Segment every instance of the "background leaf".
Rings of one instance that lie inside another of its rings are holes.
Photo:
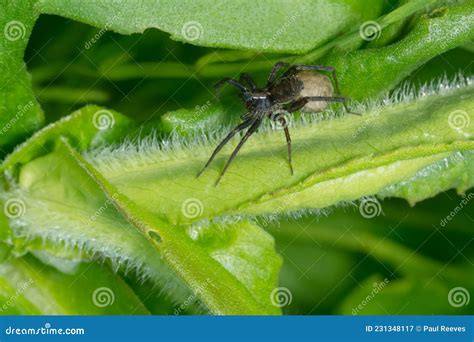
[[[0,7],[0,25],[3,34],[0,40],[0,80],[2,96],[0,96],[0,149],[1,158],[17,143],[40,127],[43,123],[43,113],[31,89],[31,80],[23,60],[23,55],[34,24],[37,17],[34,13],[31,2],[27,0],[19,0],[13,6],[7,2],[1,2]]]
[[[474,40],[474,28],[468,24],[474,20],[474,5],[471,1],[460,5],[440,8],[422,17],[410,33],[403,39],[398,42],[382,48],[360,50],[351,52],[347,55],[338,55],[324,59],[323,64],[333,65],[338,70],[341,92],[351,98],[357,100],[375,97],[388,90],[392,89],[411,73],[432,58],[444,52],[468,42]],[[356,86],[362,80],[370,80],[364,82],[364,87]],[[458,23],[454,28],[453,23]]]
[[[42,315],[61,314],[84,314],[93,315],[104,314],[108,315],[129,313],[145,315],[149,313],[130,288],[118,276],[105,267],[92,263],[78,264],[67,273],[60,272],[52,267],[43,264],[29,254],[21,258],[12,259],[0,265],[0,296],[3,297],[1,310],[2,314]]]
[[[329,1],[313,0],[304,0],[293,2],[281,0],[271,2],[255,2],[243,0],[235,1],[221,1],[217,4],[213,1],[145,1],[137,4],[126,1],[97,1],[84,5],[77,2],[67,3],[57,0],[40,0],[35,7],[45,13],[61,15],[101,27],[106,27],[123,34],[142,32],[148,28],[156,28],[172,34],[172,38],[204,46],[298,53],[306,51],[320,45],[355,24],[378,16],[384,7],[384,1],[372,0],[363,2],[352,0],[333,0]],[[298,39],[303,35],[311,38],[306,40]]]
[[[19,253],[41,249],[63,258],[110,261],[114,269],[125,273],[131,271],[146,278],[150,278],[177,303],[182,302],[191,296],[181,280],[186,281],[192,291],[212,312],[224,314],[278,313],[278,308],[271,305],[270,294],[276,284],[280,260],[274,252],[272,238],[252,224],[243,222],[214,229],[199,231],[197,227],[188,232],[183,228],[170,226],[167,222],[153,220],[151,224],[162,240],[158,245],[150,237],[147,230],[143,235],[126,221],[113,205],[122,206],[115,203],[121,195],[105,186],[108,191],[105,195],[97,185],[59,143],[56,149],[45,155],[38,156],[22,167],[19,173],[19,187],[14,184],[9,185],[16,189],[4,198],[6,202],[13,200],[23,208],[22,215],[12,222],[14,251]],[[41,138],[45,140],[57,138],[59,125],[43,131]],[[74,121],[87,116],[87,109],[67,118],[65,122]],[[138,222],[147,217],[146,211],[138,209]],[[125,218],[137,213],[127,214],[134,206],[127,205]],[[34,144],[37,137],[25,144],[24,148]],[[29,155],[18,150],[17,154],[21,156]]]

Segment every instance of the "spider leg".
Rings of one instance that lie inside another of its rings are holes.
[[[240,141],[230,156],[221,173],[215,184],[215,186],[217,186],[223,176],[231,163],[241,148],[251,135],[256,132],[262,121],[261,119],[256,119],[252,124]]]
[[[315,65],[306,65],[299,64],[291,66],[285,73],[285,76],[296,73],[299,71],[309,70],[322,71],[326,71],[331,73],[332,79],[334,85],[335,91],[337,96],[341,96],[338,79],[336,74],[336,70],[333,66]],[[346,103],[343,103],[344,108],[348,113],[356,115],[362,115],[359,113],[351,112],[348,107]]]
[[[212,154],[211,156],[205,165],[199,172],[197,175],[198,178],[203,172],[210,164],[218,153],[229,141],[235,134],[251,125],[254,121],[251,119],[247,119],[247,120],[243,122],[236,127],[230,132],[228,134],[219,144],[215,149]]]
[[[291,65],[289,69],[286,71],[284,75],[287,76],[293,74],[294,74],[299,71],[311,70],[320,71],[326,71],[331,72],[331,73],[335,71],[335,68],[332,66],[317,65],[313,65],[295,64],[296,65]]]
[[[268,86],[274,82],[277,76],[278,71],[283,68],[291,66],[289,65],[291,64],[284,62],[277,62],[273,67],[269,75],[267,82],[267,86]]]
[[[216,92],[218,92],[222,86],[224,86],[226,83],[231,85],[237,88],[241,91],[243,92],[247,91],[247,88],[241,83],[233,79],[229,78],[225,78],[223,79],[214,85]]]
[[[343,97],[333,97],[313,96],[309,96],[307,97],[303,97],[299,99],[288,104],[285,108],[288,112],[294,112],[304,107],[308,102],[313,101],[319,101],[336,102],[340,102],[344,103],[347,99]]]
[[[257,88],[257,86],[255,82],[251,76],[247,73],[242,73],[239,79],[240,83],[244,84],[245,81],[250,87],[254,92]]]
[[[291,138],[288,127],[287,122],[287,121],[284,117],[280,117],[279,119],[280,123],[284,129],[287,145],[288,156],[288,160],[291,174],[292,176],[294,173],[292,163],[292,153]]]

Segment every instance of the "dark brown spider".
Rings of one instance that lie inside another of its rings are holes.
[[[240,96],[248,111],[241,117],[243,122],[233,129],[216,148],[198,176],[206,169],[218,153],[229,141],[233,136],[242,130],[248,129],[229,158],[215,184],[217,185],[233,160],[243,145],[253,133],[257,131],[264,118],[269,118],[274,121],[278,121],[284,129],[287,143],[289,167],[292,175],[293,171],[291,159],[291,139],[286,118],[281,115],[273,115],[282,111],[290,113],[300,110],[313,112],[325,109],[327,102],[345,102],[346,98],[340,96],[339,88],[334,67],[319,65],[293,65],[283,62],[276,63],[270,73],[265,88],[258,88],[249,74],[241,73],[239,81],[229,78],[224,78],[214,86],[218,91],[226,82],[240,90]],[[337,96],[333,96],[333,88],[330,80],[323,75],[309,71],[326,71],[331,73],[334,82],[334,86]],[[278,71],[283,68],[288,69],[278,78]],[[310,96],[316,93],[323,96]]]

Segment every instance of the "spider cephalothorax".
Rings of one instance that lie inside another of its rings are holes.
[[[313,112],[320,111],[326,108],[328,102],[345,102],[346,98],[339,96],[339,88],[334,67],[329,66],[315,65],[292,65],[282,62],[275,64],[270,73],[265,88],[258,88],[250,75],[244,73],[240,75],[239,81],[229,78],[223,79],[214,86],[218,89],[227,83],[239,89],[241,98],[248,111],[242,117],[242,122],[230,132],[216,148],[202,170],[199,172],[198,176],[207,168],[217,154],[233,136],[244,129],[248,129],[229,158],[216,183],[217,185],[242,146],[252,134],[256,132],[265,117],[277,121],[284,129],[287,143],[289,166],[292,175],[293,171],[291,156],[291,140],[287,123],[284,115],[273,115],[277,112],[285,111],[291,113],[299,110]],[[334,87],[328,77],[313,71],[324,71],[331,72],[334,83]],[[288,69],[278,78],[279,70],[284,68]],[[334,96],[334,88],[337,96]]]

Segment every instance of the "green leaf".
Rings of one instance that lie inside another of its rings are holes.
[[[474,105],[471,85],[461,87],[442,84],[443,92],[411,100],[409,94],[398,97],[409,97],[403,101],[395,100],[393,104],[371,106],[362,117],[347,116],[320,122],[295,123],[291,130],[293,143],[294,175],[290,175],[287,161],[285,140],[282,132],[271,132],[256,134],[241,151],[217,188],[214,184],[232,148],[229,144],[206,172],[196,180],[197,174],[215,147],[216,142],[195,143],[191,141],[182,145],[173,141],[159,145],[154,141],[145,141],[143,145],[99,150],[88,157],[95,167],[116,187],[139,206],[174,224],[184,224],[227,215],[244,214],[254,215],[310,208],[323,208],[337,203],[375,194],[392,184],[405,181],[415,175],[418,170],[446,158],[457,151],[474,149],[473,126]],[[198,216],[186,217],[181,207],[190,199],[195,199],[201,203],[202,210]],[[464,174],[470,174],[473,169],[463,169]],[[473,184],[463,184],[464,189]]]
[[[332,0],[328,1],[308,0],[293,2],[277,0],[270,3],[245,0],[227,0],[217,3],[211,0],[197,1],[188,0],[180,1],[144,1],[139,4],[129,1],[96,1],[87,3],[69,2],[58,0],[39,0],[35,8],[43,13],[60,15],[99,27],[110,29],[123,34],[139,33],[148,28],[157,28],[171,34],[173,39],[204,46],[259,50],[280,52],[301,53],[321,45],[333,37],[358,23],[377,17],[384,7],[384,1],[376,0],[359,1],[355,0]],[[308,39],[301,39],[302,35]]]
[[[341,93],[352,99],[359,100],[376,97],[382,93],[393,88],[414,71],[431,59],[444,52],[474,40],[474,26],[470,24],[474,19],[474,3],[470,1],[461,5],[439,8],[422,17],[410,33],[402,40],[383,48],[359,50],[344,54],[339,54],[323,59],[322,64],[332,65],[336,68],[341,86]]]
[[[78,165],[60,143],[53,152],[36,158],[20,168],[18,184],[11,184],[11,192],[2,196],[5,201],[4,210],[10,217],[10,223],[13,234],[14,254],[21,254],[27,251],[46,251],[56,256],[72,260],[108,260],[116,270],[128,271],[151,278],[156,283],[164,287],[169,278],[169,273],[160,256],[140,233],[126,222],[95,183]],[[179,280],[169,284],[174,290],[174,301],[184,300],[188,294],[180,285]],[[14,203],[19,210],[15,212]]]
[[[314,227],[306,229],[309,220],[294,220],[290,221],[282,220],[269,227],[268,231],[275,237],[277,244],[277,250],[283,255],[283,264],[280,276],[280,286],[288,289],[292,295],[292,299],[288,306],[283,309],[286,314],[320,314],[333,313],[334,309],[347,294],[350,288],[352,279],[348,275],[352,273],[357,266],[357,258],[346,251],[338,250],[329,244],[323,244],[311,234]]]
[[[465,172],[465,170],[474,170],[474,151],[466,151],[457,153],[444,160],[439,161],[418,171],[415,175],[408,179],[399,183],[391,185],[379,193],[379,197],[400,197],[406,199],[412,205],[428,198],[433,197],[439,193],[453,188],[457,189],[458,193],[463,193],[474,185],[474,173],[470,172]]]
[[[271,304],[270,294],[272,289],[266,284],[274,284],[280,263],[273,250],[273,240],[262,231],[252,229],[252,225],[246,226],[242,223],[226,236],[221,234],[209,234],[200,240],[195,238],[198,231],[193,231],[190,239],[180,227],[173,226],[145,209],[141,208],[121,193],[79,155],[79,154],[69,147],[71,153],[77,161],[97,183],[127,220],[141,231],[147,239],[179,276],[201,297],[203,301],[215,314],[276,314],[280,310]],[[188,202],[187,214],[194,214],[194,210],[199,210],[199,203]],[[206,250],[192,242],[193,237],[198,243],[203,242]],[[263,239],[254,244],[259,232],[263,235]],[[253,261],[251,273],[247,259]],[[258,258],[263,258],[264,264],[257,263]],[[255,240],[253,246],[248,246],[251,239]],[[262,269],[254,266],[259,265],[266,267]],[[235,234],[239,230],[239,237]],[[257,247],[258,242],[262,243]],[[201,272],[206,269],[206,273]]]
[[[269,71],[274,64],[282,60],[291,63],[321,64],[321,58],[333,51],[331,55],[325,62],[329,64],[345,61],[351,66],[351,70],[358,70],[362,73],[368,68],[367,64],[380,64],[376,58],[372,57],[367,62],[355,52],[351,54],[350,52],[361,45],[366,37],[360,33],[363,28],[368,27],[369,33],[372,28],[383,30],[389,25],[398,24],[415,13],[439,2],[435,0],[413,0],[375,21],[367,21],[364,26],[357,26],[348,33],[334,39],[302,56],[293,57],[275,57],[271,55],[260,56],[258,53],[245,51],[223,51],[218,53],[214,52],[203,57],[193,65],[185,65],[181,63],[162,61],[155,63],[150,62],[144,63],[126,63],[114,65],[104,71],[109,78],[116,80],[145,77],[166,78],[188,78],[194,75],[212,78],[233,76],[237,78],[241,72],[254,72]],[[434,46],[438,49],[435,55],[445,51],[454,39],[465,39],[466,34],[465,30],[453,30],[449,36],[436,36],[436,38],[445,40],[446,44]],[[404,42],[408,45],[414,41],[420,43],[427,39],[432,39],[436,32],[425,33],[421,28],[413,40],[413,34],[409,35],[410,42],[404,39],[397,44]],[[410,59],[410,51],[401,51],[394,45],[380,50],[383,55],[391,53],[407,59]],[[363,82],[376,83],[371,80],[375,75],[360,77],[354,83],[346,86],[364,90]],[[412,70],[410,64],[399,65],[395,63],[394,68],[406,67],[405,72]],[[452,18],[448,16],[442,20],[444,26],[451,27],[453,23],[447,20]],[[358,51],[363,54],[371,53],[376,55],[377,48]],[[424,57],[428,59],[433,57],[433,49],[426,53]],[[395,62],[386,58],[387,69]]]
[[[199,180],[195,175],[213,146],[205,145],[174,146],[165,151],[147,141],[146,148],[128,145],[112,150],[106,148],[93,155],[94,168],[70,147],[68,152],[59,145],[50,153],[23,163],[21,158],[8,163],[8,169],[18,168],[18,189],[14,186],[2,196],[6,200],[13,197],[22,199],[25,208],[23,216],[10,222],[16,237],[16,252],[38,249],[38,240],[51,241],[53,248],[41,247],[53,254],[59,253],[61,246],[74,246],[82,258],[91,258],[94,254],[111,261],[115,267],[135,268],[164,286],[163,274],[174,279],[173,283],[179,290],[170,291],[178,303],[186,294],[185,285],[200,296],[201,300],[215,313],[276,313],[277,309],[271,306],[270,294],[275,284],[280,263],[272,248],[272,240],[252,225],[244,222],[222,229],[204,222],[223,215],[272,213],[307,208],[319,208],[376,193],[391,184],[407,180],[425,167],[449,156],[459,150],[473,150],[471,117],[474,110],[471,85],[445,87],[444,91],[419,98],[408,96],[404,101],[370,108],[363,117],[343,117],[317,123],[299,124],[292,128],[295,151],[295,177],[288,176],[283,136],[278,132],[257,135],[239,157],[238,162],[217,188],[212,184],[220,169],[215,167]],[[203,222],[188,228],[169,225],[196,222]],[[57,137],[58,133],[51,129],[51,138]],[[470,169],[462,169],[462,174],[469,174]],[[453,113],[465,120],[460,123]]]
[[[361,215],[360,211],[365,209],[362,203],[355,214],[347,213],[343,214],[336,212],[317,223],[313,220],[303,219],[282,222],[277,229],[273,227],[269,227],[278,242],[286,246],[290,241],[303,246],[309,242],[311,246],[316,243],[318,247],[325,249],[330,248],[358,255],[362,254],[374,259],[385,266],[384,270],[390,270],[391,277],[395,274],[404,276],[408,278],[422,278],[427,281],[440,277],[445,284],[453,287],[461,285],[470,288],[474,288],[474,280],[466,270],[467,265],[461,264],[447,264],[424,255],[419,249],[415,250],[403,244],[397,239],[393,240],[390,235],[394,230],[393,226],[398,227],[406,223],[406,234],[399,230],[395,235],[398,239],[401,235],[406,239],[416,239],[417,230],[428,228],[429,236],[422,236],[420,244],[423,245],[431,236],[432,226],[424,227],[418,222],[411,222],[406,213],[404,219],[391,221],[382,217],[378,219],[369,220]],[[374,210],[375,216],[390,207],[377,203],[380,207]],[[295,227],[305,227],[305,234],[300,234],[295,237],[294,231]],[[447,242],[442,239],[443,245]]]
[[[469,312],[467,308],[457,308],[449,304],[448,298],[450,289],[436,279],[428,282],[426,279],[408,278],[404,278],[399,280],[380,279],[382,278],[375,276],[368,279],[345,298],[340,310],[340,314],[365,315],[425,315],[442,314],[446,315],[455,314],[467,314]],[[406,301],[400,301],[400,298],[410,298]],[[427,284],[420,287],[420,283]]]
[[[18,146],[16,150],[5,159],[0,169],[2,170],[11,169],[19,165],[25,164],[33,159],[46,154],[53,150],[61,136],[68,136],[76,148],[83,150],[101,145],[118,141],[124,137],[122,136],[137,125],[132,120],[114,111],[91,105],[82,108],[39,131],[24,143]]]
[[[294,63],[314,63],[330,65],[335,67],[342,94],[353,100],[363,100],[376,98],[391,90],[405,78],[429,60],[447,51],[474,39],[474,30],[471,25],[459,25],[454,26],[456,22],[466,23],[471,21],[474,14],[474,5],[467,3],[460,6],[442,7],[429,14],[423,16],[411,32],[401,40],[386,47],[374,48],[353,51],[345,45],[353,44],[362,40],[360,33],[356,32],[337,39],[318,49],[305,55],[294,58],[279,59]],[[201,106],[193,111],[185,111],[181,110],[168,113],[162,117],[164,130],[169,132],[170,126],[182,134],[185,129],[189,132],[198,131],[205,125],[211,123],[215,126],[223,123],[229,115],[222,110],[218,115],[201,109],[206,106]],[[262,61],[239,63],[218,63],[201,66],[185,66],[202,77],[235,76],[243,71],[253,71],[268,70],[279,60],[266,58]],[[380,20],[380,24],[376,23],[368,23],[374,27],[383,27],[389,23],[400,24],[399,20],[406,18],[410,14],[426,5],[425,1],[415,2],[407,3]],[[136,75],[150,75],[155,69],[159,69],[157,65],[134,65],[118,66],[109,77],[122,77],[127,75],[127,70],[134,69]],[[321,59],[331,48],[335,48],[334,52]],[[173,74],[179,77],[189,77],[189,75],[182,76],[178,73]],[[212,122],[207,113],[215,117]]]
[[[229,116],[227,116],[227,120],[222,106],[212,105],[210,101],[207,101],[204,105],[195,107],[194,110],[180,109],[176,111],[166,113],[160,117],[160,129],[162,132],[169,133],[175,132],[184,136],[190,136],[194,132],[203,132],[208,127],[217,126],[230,123]]]
[[[12,259],[0,264],[0,314],[7,315],[55,315],[60,314],[93,315],[132,314],[145,315],[149,313],[125,282],[108,268],[94,263],[88,263],[78,264],[67,273],[61,272],[54,268],[43,264],[30,255],[20,258]]]
[[[0,100],[0,150],[0,158],[17,143],[43,125],[43,113],[32,91],[30,76],[23,61],[23,54],[37,16],[32,7],[31,1],[25,0],[19,0],[13,5],[4,1],[0,5],[0,27],[2,35],[0,41],[0,89],[1,93]]]
[[[13,189],[2,196],[6,202],[13,200],[21,207],[20,215],[7,205],[3,208],[10,214],[14,237],[13,241],[16,255],[27,251],[44,250],[59,257],[75,260],[90,259],[108,259],[115,269],[126,272],[130,270],[154,281],[176,303],[185,303],[190,291],[194,292],[213,313],[230,314],[278,314],[280,309],[271,305],[270,294],[276,285],[281,261],[274,251],[272,238],[265,232],[251,223],[242,222],[204,228],[194,227],[174,227],[147,214],[146,210],[139,209],[116,192],[76,154],[70,150],[78,159],[73,159],[61,144],[57,144],[55,150],[43,156],[39,156],[19,168],[18,184],[9,184]],[[144,235],[124,220],[121,214],[139,227],[152,226],[162,241],[158,245],[146,230]],[[58,132],[51,130],[51,139]],[[85,170],[77,165],[78,160]],[[189,288],[184,285],[181,279],[185,281]],[[114,204],[121,210],[116,211]]]
[[[233,120],[234,106],[204,106],[170,112],[146,124],[145,132],[179,132],[166,141],[156,135],[140,141],[132,136],[137,124],[118,113],[99,107],[88,107],[42,130],[14,151],[1,167],[0,262],[0,302],[7,303],[18,291],[18,281],[28,279],[28,269],[47,268],[44,274],[37,272],[34,287],[5,312],[14,314],[41,313],[46,301],[53,304],[47,313],[133,313],[132,305],[147,313],[140,301],[126,283],[138,284],[144,279],[161,293],[147,302],[151,312],[169,313],[173,302],[181,313],[197,313],[203,306],[215,314],[279,314],[271,299],[276,286],[281,260],[275,253],[273,239],[246,216],[264,215],[263,221],[294,210],[302,214],[370,195],[404,198],[413,204],[454,187],[461,194],[473,186],[473,81],[423,87],[417,97],[399,90],[390,99],[353,110],[365,113],[363,117],[341,117],[330,111],[320,116],[306,114],[292,123],[295,175],[289,175],[284,134],[269,131],[267,125],[246,144],[217,188],[213,185],[235,142],[231,141],[200,179],[194,178],[224,133],[218,126]],[[474,9],[471,1],[402,0],[396,10],[376,20],[382,29],[382,38],[365,45],[359,32],[360,24],[381,14],[384,1],[308,0],[293,3],[277,0],[271,4],[240,0],[223,2],[224,8],[204,2],[147,1],[139,3],[100,0],[86,5],[58,0],[20,1],[14,6],[0,5],[4,41],[0,41],[0,80],[4,81],[0,145],[7,151],[42,125],[42,112],[35,100],[22,58],[32,27],[40,13],[58,14],[100,27],[99,38],[108,29],[128,34],[154,27],[170,33],[174,39],[198,45],[244,49],[223,52],[172,43],[177,62],[166,59],[159,67],[152,61],[171,44],[160,32],[148,32],[161,37],[159,50],[151,39],[136,54],[128,49],[136,43],[135,36],[126,37],[131,44],[125,46],[120,38],[106,46],[98,45],[83,57],[100,65],[97,70],[74,59],[69,75],[56,76],[64,59],[48,65],[48,76],[34,86],[41,101],[65,102],[48,110],[48,118],[61,116],[69,102],[100,101],[114,93],[100,88],[83,93],[96,77],[118,80],[147,76],[172,79],[157,92],[152,83],[139,88],[141,100],[156,94],[155,100],[173,94],[182,77],[233,77],[243,71],[255,70],[258,81],[280,56],[260,52],[307,53],[285,61],[336,65],[343,94],[356,100],[379,97],[430,59],[458,46],[468,47],[474,36],[472,25]],[[294,236],[302,221],[294,221],[275,233],[287,262],[296,260],[296,268],[304,267],[309,281],[295,279],[294,272],[281,275],[297,298],[289,309],[298,313],[324,301],[321,313],[333,310],[342,295],[350,292],[351,280],[363,282],[363,291],[372,289],[364,281],[368,275],[392,270],[391,281],[377,301],[366,307],[372,313],[418,313],[416,306],[424,305],[430,313],[460,313],[443,303],[430,307],[429,296],[445,297],[451,286],[465,286],[471,292],[473,283],[460,256],[444,246],[446,240],[463,251],[465,238],[470,236],[467,213],[451,221],[447,230],[425,249],[423,233],[440,223],[426,220],[433,212],[420,212],[396,228],[403,244],[394,237],[382,238],[391,221],[368,220],[347,216]],[[120,301],[104,311],[90,305],[91,290],[101,286],[86,279],[67,290],[64,285],[86,267],[94,270],[88,275],[124,298],[131,297],[131,303]],[[207,83],[194,92],[191,84],[177,93],[175,101],[191,108],[205,101]],[[340,284],[341,274],[349,272],[361,254],[380,262],[375,272],[365,269]],[[128,109],[145,119],[156,103],[134,100],[125,105],[112,102],[110,107]],[[313,260],[300,261],[306,257],[323,258],[307,239],[333,249],[318,272],[312,271]],[[46,59],[65,47],[74,47],[73,36],[82,39],[80,31],[76,35],[60,34],[59,47],[50,47]],[[111,114],[115,125],[102,130],[94,120],[97,112]],[[357,242],[342,230],[348,219],[359,227]],[[344,311],[365,296],[355,289],[343,306]],[[7,38],[7,27],[12,22],[20,28],[19,40]],[[398,307],[400,296],[415,298],[413,306]],[[423,295],[416,286],[420,280],[430,283]],[[77,296],[83,304],[65,302],[81,290],[87,290]],[[31,44],[26,56],[31,55],[40,44]],[[471,197],[453,204],[453,212]],[[285,249],[290,240],[301,248]],[[454,64],[462,68],[469,57]],[[122,90],[131,85],[127,82],[116,86]],[[316,285],[318,294],[307,295]],[[437,259],[436,251],[442,249],[444,255]],[[329,13],[340,5],[345,10]],[[119,58],[125,48],[129,53]]]
[[[448,290],[461,286],[471,292],[474,287],[474,280],[469,271],[471,266],[467,260],[472,254],[468,248],[472,233],[469,215],[469,207],[460,203],[461,199],[450,192],[422,203],[413,208],[403,201],[393,200],[362,202],[357,206],[346,206],[325,211],[326,215],[320,217],[288,218],[274,223],[262,218],[263,223],[276,239],[278,250],[282,248],[284,260],[281,277],[281,285],[289,288],[293,294],[293,301],[289,309],[291,313],[308,314],[435,314],[468,314],[473,307],[455,308],[448,304]],[[406,291],[393,291],[386,302],[382,297],[390,287],[376,293],[377,300],[370,307],[362,303],[366,296],[372,297],[373,283],[380,283],[386,276],[389,280],[389,286],[404,282]],[[440,220],[456,206],[456,219],[439,229]],[[436,300],[431,299],[432,304],[420,305],[430,296],[419,296],[417,289],[425,289],[428,294],[437,293]],[[352,312],[360,303],[365,308]],[[315,285],[322,291],[312,292]],[[344,311],[337,309],[342,303]],[[368,212],[371,205],[374,211]]]

